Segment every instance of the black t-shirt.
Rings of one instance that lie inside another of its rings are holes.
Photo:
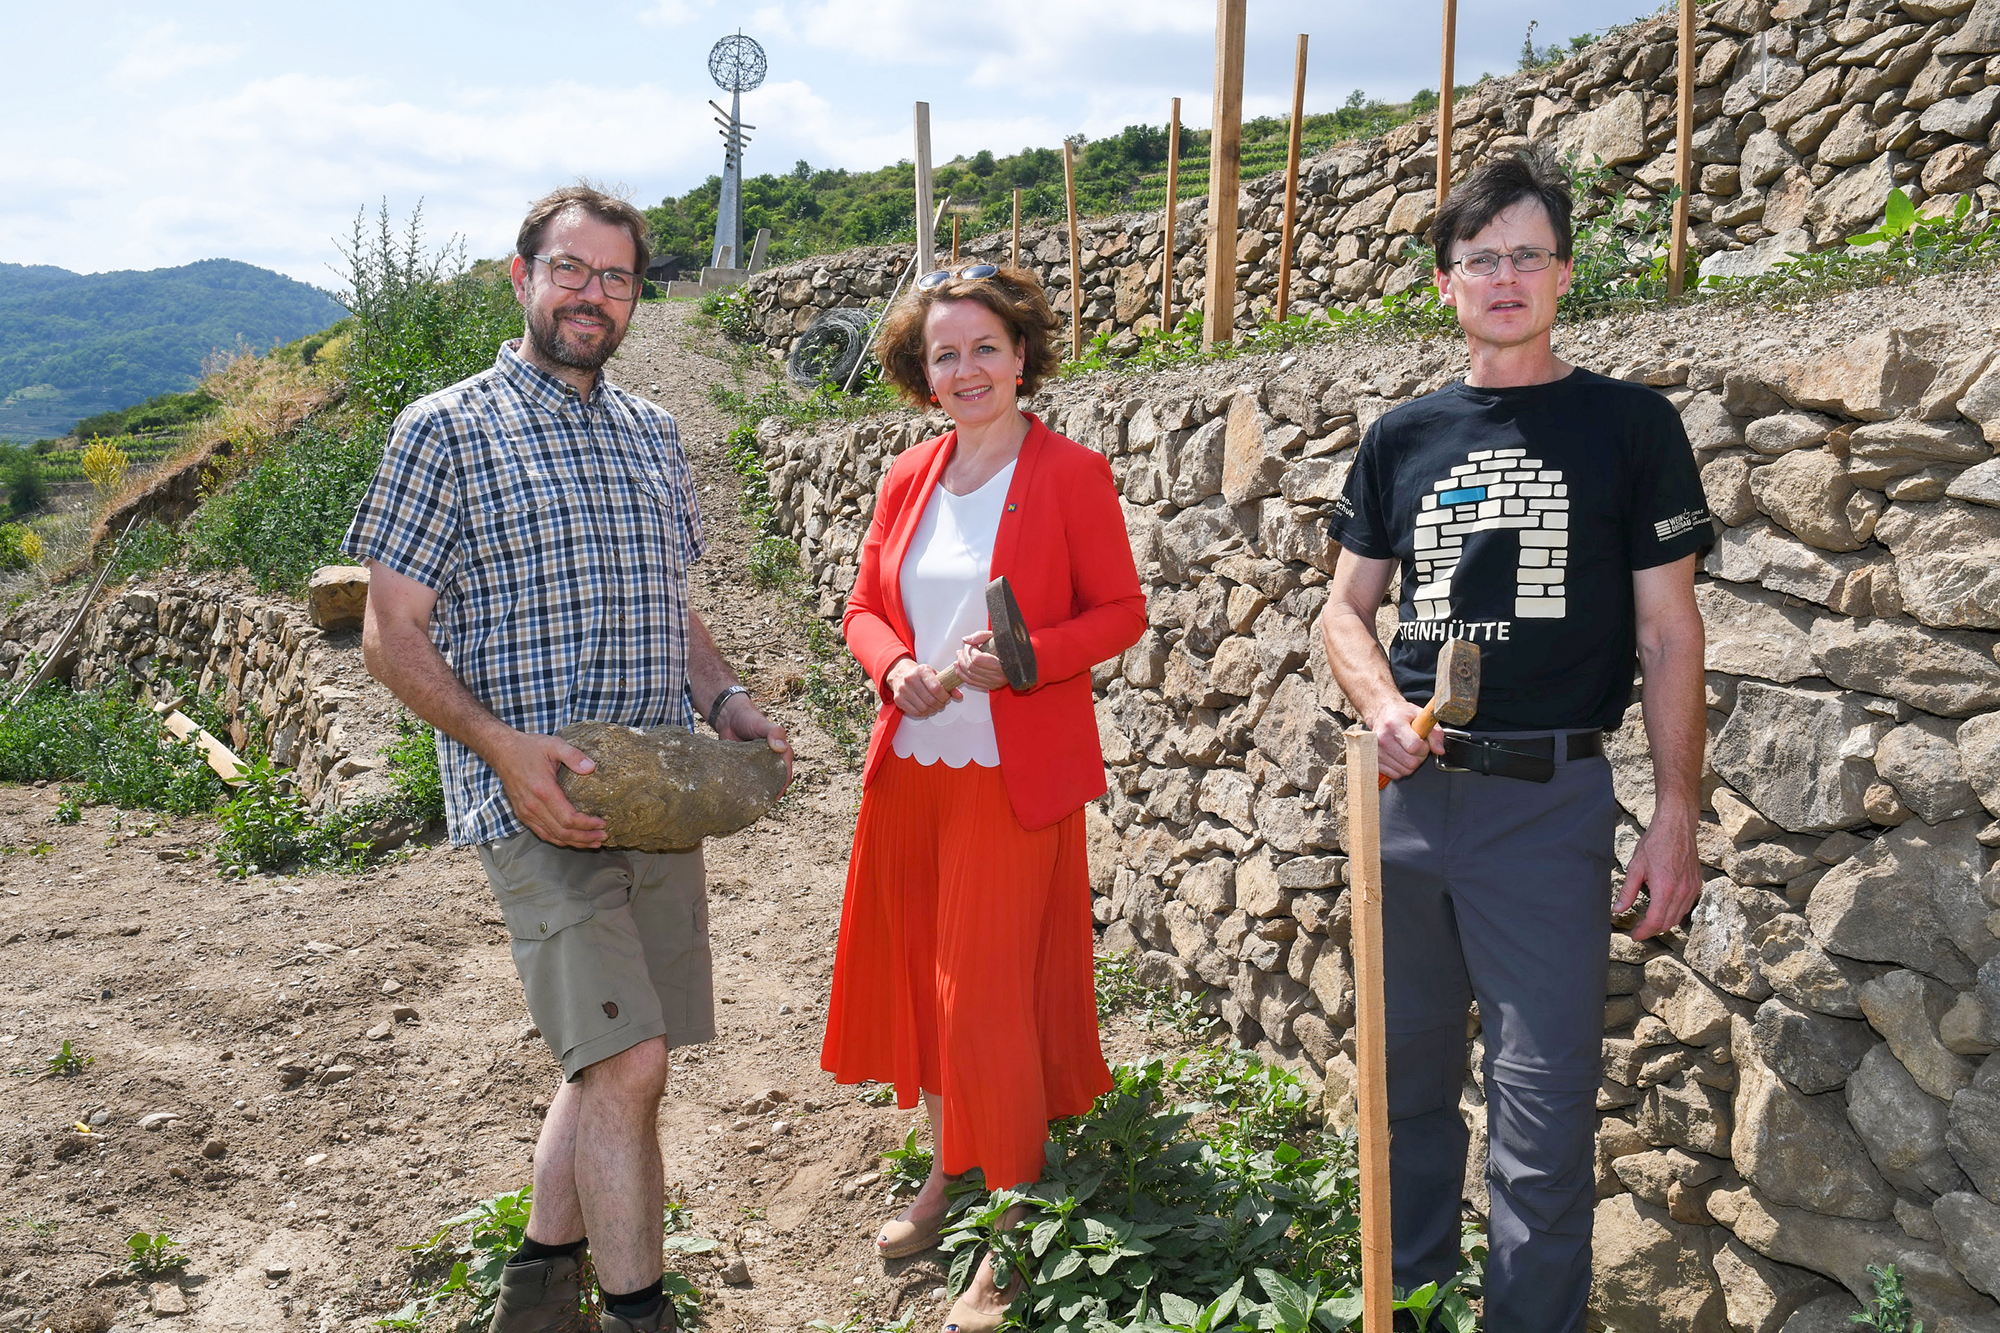
[[[1421,705],[1433,695],[1438,650],[1447,639],[1466,638],[1481,646],[1480,708],[1467,729],[1496,732],[1619,726],[1637,668],[1632,572],[1679,560],[1712,544],[1712,522],[1682,423],[1669,401],[1652,389],[1577,369],[1553,383],[1513,388],[1474,388],[1460,382],[1385,414],[1364,437],[1331,524],[1333,538],[1360,557],[1401,561],[1400,625],[1389,658],[1403,696]]]

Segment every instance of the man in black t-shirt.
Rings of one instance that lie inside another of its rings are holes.
[[[1617,812],[1601,734],[1619,725],[1638,667],[1657,792],[1655,812],[1630,861],[1618,912],[1649,891],[1638,940],[1673,929],[1701,887],[1694,837],[1704,734],[1703,632],[1692,589],[1696,558],[1712,539],[1711,519],[1678,414],[1657,392],[1568,366],[1553,355],[1549,330],[1571,274],[1570,194],[1544,163],[1524,156],[1482,165],[1452,192],[1433,225],[1440,289],[1466,334],[1471,364],[1466,379],[1386,414],[1363,439],[1332,523],[1342,548],[1320,626],[1338,683],[1377,738],[1381,769],[1396,780],[1383,795],[1382,833],[1395,1283],[1404,1289],[1450,1278],[1459,1264],[1459,1206],[1469,1137],[1458,1110],[1469,1001],[1479,1002],[1489,1137],[1489,1244],[1484,1313],[1487,1333],[1570,1333],[1583,1328],[1590,1281],[1595,1132]],[[1479,709],[1465,731],[1419,739],[1409,725],[1434,690],[1437,652],[1452,637],[1475,641],[1483,651]],[[1386,658],[1375,638],[1374,613],[1400,571],[1399,628]]]

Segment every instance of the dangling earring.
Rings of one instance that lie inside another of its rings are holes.
[[[1024,383],[1024,376],[1017,374],[1016,379],[1016,384],[1018,390]]]
[[[934,391],[929,396],[930,403],[935,406],[939,404],[939,400]]]

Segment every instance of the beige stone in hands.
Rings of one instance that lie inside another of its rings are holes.
[[[607,820],[606,847],[656,852],[694,849],[704,838],[732,833],[758,820],[775,804],[786,783],[786,757],[763,741],[737,742],[700,737],[671,726],[648,730],[591,720],[564,727],[556,734],[593,758],[596,768],[588,775],[564,769],[558,778],[565,795],[581,812]]]

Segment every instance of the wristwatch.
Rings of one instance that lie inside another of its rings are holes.
[[[735,695],[748,695],[748,687],[738,684],[727,687],[719,693],[712,702],[707,715],[707,720],[712,730],[719,732],[719,719],[729,700]]]

